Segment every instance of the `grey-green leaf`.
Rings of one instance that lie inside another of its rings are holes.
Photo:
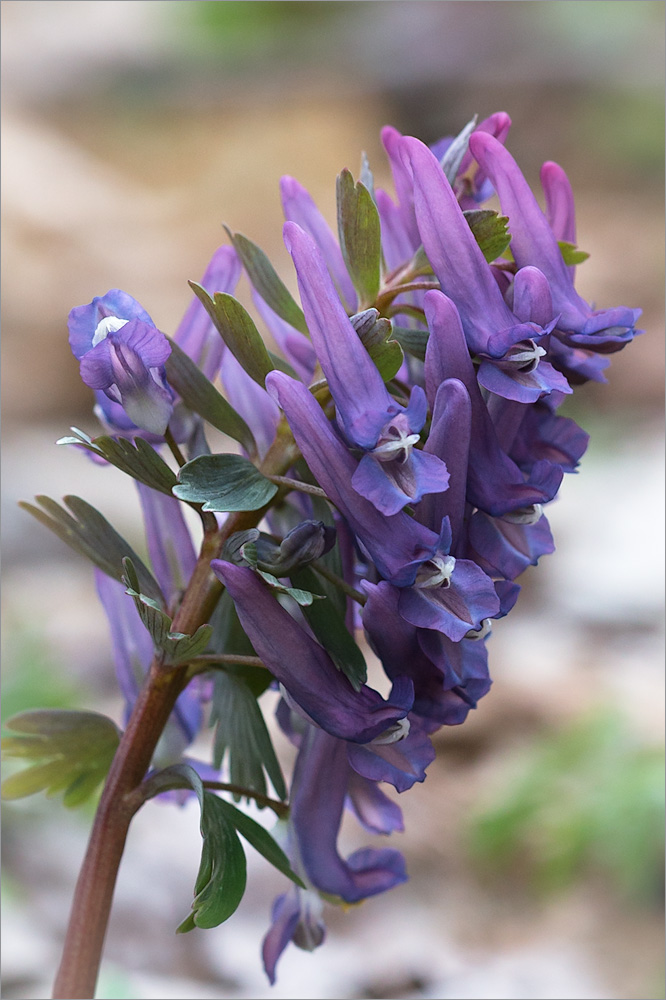
[[[165,365],[168,381],[191,410],[199,415],[213,426],[238,442],[251,454],[256,454],[256,445],[251,430],[243,419],[217,390],[193,361],[175,342],[168,338],[173,350]]]
[[[245,854],[234,825],[230,821],[221,799],[208,792],[204,792],[200,827],[203,840],[201,862],[194,889],[195,897],[192,906],[192,913],[177,927],[177,932],[184,933],[197,927],[210,928],[217,926],[232,915],[240,903],[246,887],[247,873]]]
[[[263,715],[258,705],[257,700],[248,683],[242,675],[224,671],[215,675],[211,716],[211,724],[216,724],[213,759],[216,767],[221,767],[224,757],[228,752],[230,783],[266,795],[265,770],[279,798],[284,800],[287,794],[284,780]]]
[[[287,856],[267,830],[246,814],[226,801],[219,800],[223,802],[224,810],[237,830],[266,860],[300,887],[305,888],[304,883],[293,870]]]
[[[284,585],[272,574],[263,570],[257,569],[256,571],[272,589],[279,593],[283,593],[291,597],[299,606],[306,607],[312,604],[316,600],[321,600],[323,595],[314,594],[307,590],[298,588],[288,587]]]
[[[441,160],[442,168],[449,183],[453,186],[459,169],[469,145],[469,138],[476,127],[477,121],[476,114],[471,121],[467,123],[457,136],[453,140],[445,152]]]
[[[497,212],[487,209],[476,209],[463,212],[475,238],[486,259],[489,263],[499,258],[510,244],[511,236],[507,228],[508,217],[500,216]]]
[[[239,301],[227,293],[216,292],[213,299],[203,287],[195,282],[190,281],[189,284],[206,309],[227,346],[250,377],[263,388],[267,374],[276,368],[294,374],[289,365],[268,351],[252,318]]]
[[[268,504],[279,488],[268,479],[248,460],[242,456],[229,454],[199,456],[181,468],[179,475],[179,484],[173,487],[173,494],[180,499],[203,504],[203,509],[220,512],[257,510]]]
[[[347,677],[357,692],[367,680],[367,667],[362,653],[351,634],[346,627],[344,618],[331,601],[315,601],[309,606],[303,608],[303,612],[316,637],[329,654],[338,669]],[[320,589],[315,571],[309,567],[303,567],[290,578],[295,585],[315,591]]]
[[[157,583],[148,569],[131,547],[96,509],[79,497],[67,495],[64,501],[71,514],[49,497],[39,495],[35,499],[41,507],[22,501],[18,504],[52,531],[72,548],[90,560],[110,577],[121,581],[123,574],[123,559],[129,556],[136,570],[142,593],[156,601],[160,605],[164,605],[164,598]]]
[[[367,350],[385,382],[387,382],[394,378],[401,366],[404,358],[403,351],[400,343],[396,339],[392,339],[379,344],[371,345]]]
[[[419,328],[409,328],[393,326],[392,337],[400,344],[404,351],[424,362],[429,335],[428,330]]]
[[[175,473],[148,442],[140,436],[132,441],[125,438],[115,438],[105,435],[92,439],[86,434],[76,428],[71,428],[73,436],[59,439],[57,445],[75,445],[80,446],[103,458],[108,462],[138,481],[158,491],[171,495],[171,490],[176,481]]]
[[[156,649],[164,653],[164,665],[173,666],[186,662],[205,650],[213,630],[210,625],[201,625],[193,635],[171,631],[172,619],[163,611],[158,603],[140,592],[140,586],[136,571],[129,558],[123,558],[123,565],[125,572],[123,579],[127,587],[127,592],[133,599],[142,622],[150,634]]]
[[[308,336],[309,334],[304,314],[276,272],[268,257],[256,244],[240,233],[233,233],[227,228],[228,234],[238,255],[242,262],[253,286],[275,313],[292,326]]]
[[[372,306],[376,299],[380,284],[381,262],[381,232],[379,215],[369,190],[360,182],[355,183],[349,170],[345,169],[337,178],[337,208],[340,245],[348,271],[359,297],[361,309]]]

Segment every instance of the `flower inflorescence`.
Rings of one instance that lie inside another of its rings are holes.
[[[130,295],[115,289],[70,313],[70,342],[106,433],[96,441],[67,439],[120,464],[108,441],[129,440],[144,518],[154,589],[145,595],[132,566],[95,557],[98,593],[109,618],[118,677],[129,717],[155,655],[189,670],[152,759],[150,776],[184,762],[196,772],[192,789],[218,788],[222,768],[239,794],[265,803],[268,777],[280,802],[280,840],[295,884],[276,900],[262,956],[272,983],[278,958],[289,942],[311,951],[324,941],[323,901],[356,903],[406,880],[405,859],[394,849],[364,848],[343,859],[336,844],[345,807],[374,835],[402,829],[402,810],[381,788],[386,783],[401,793],[423,779],[434,756],[431,735],[442,726],[461,724],[490,688],[486,645],[492,622],[509,613],[518,596],[517,576],[555,548],[546,516],[565,472],[575,472],[588,441],[584,431],[557,411],[576,385],[603,378],[608,356],[632,340],[639,311],[622,307],[596,311],[575,292],[572,247],[576,241],[572,191],[563,169],[551,162],[542,167],[545,215],[505,145],[511,120],[500,112],[430,147],[387,126],[382,133],[397,196],[375,189],[366,163],[363,184],[344,171],[338,181],[338,239],[309,195],[293,178],[283,178],[284,239],[295,269],[301,305],[291,297],[262,251],[239,233],[216,252],[171,342]],[[216,578],[206,594],[210,630],[188,638],[170,629],[199,560],[182,509],[188,503],[201,513],[208,562]],[[285,783],[257,700],[268,687],[279,688],[278,723],[298,751],[291,781]],[[250,315],[233,296],[242,273],[250,279],[256,311],[281,355],[267,350]],[[171,450],[180,465],[178,486],[157,487],[148,455]],[[204,764],[185,755],[208,715],[217,726],[213,760]],[[361,632],[393,685],[385,698],[368,684]],[[207,422],[240,441],[241,455],[209,455]],[[192,925],[211,926],[198,882]],[[183,797],[183,771],[171,791],[163,778],[159,794]],[[496,192],[502,215],[481,206]],[[220,377],[224,399],[210,383]]]

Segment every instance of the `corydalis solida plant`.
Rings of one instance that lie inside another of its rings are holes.
[[[542,168],[545,216],[505,145],[511,120],[501,112],[430,148],[387,127],[383,132],[396,198],[375,187],[366,160],[358,183],[346,169],[337,183],[338,232],[336,237],[309,195],[293,178],[283,178],[284,239],[295,269],[300,305],[291,295],[262,251],[238,232],[215,253],[173,338],[157,329],[145,309],[126,292],[115,289],[70,313],[69,340],[85,383],[93,389],[103,433],[94,439],[76,430],[62,440],[136,480],[149,554],[145,562],[97,511],[78,497],[65,497],[64,507],[44,497],[23,507],[94,563],[97,590],[109,621],[118,680],[126,705],[123,729],[96,713],[32,711],[10,720],[5,750],[33,763],[4,784],[5,797],[63,790],[66,804],[78,804],[106,778],[76,892],[55,997],[92,997],[117,871],[131,818],[148,798],[200,800],[203,850],[192,910],[177,930],[216,926],[233,914],[245,891],[245,840],[285,875],[287,889],[275,902],[263,947],[265,972],[274,983],[278,958],[289,942],[311,951],[324,941],[324,904],[356,903],[406,880],[405,860],[394,848],[364,848],[344,859],[337,849],[338,830],[346,808],[374,835],[402,829],[402,811],[383,786],[403,792],[424,779],[434,755],[430,736],[442,726],[460,724],[490,688],[486,644],[492,621],[509,613],[518,597],[520,573],[554,548],[544,510],[586,449],[587,435],[558,409],[575,385],[604,379],[607,356],[632,340],[639,311],[622,307],[596,311],[575,292],[573,272],[586,255],[577,250],[572,191],[563,170],[552,162]],[[285,780],[264,718],[262,694],[278,689],[277,722],[297,750],[293,774]],[[256,312],[280,353],[268,350],[251,315],[233,295],[243,273],[250,281]],[[388,677],[386,697],[368,685],[362,632]],[[204,724],[215,726],[211,761],[194,760],[187,750]],[[246,799],[277,815],[275,837],[234,804]],[[229,451],[212,455],[206,439],[209,425],[230,437]],[[185,505],[197,511],[202,527],[196,545],[183,513]],[[482,207],[495,191],[503,214]]]

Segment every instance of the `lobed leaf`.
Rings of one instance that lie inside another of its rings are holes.
[[[201,861],[194,889],[195,896],[192,906],[192,913],[177,927],[177,933],[184,933],[197,927],[212,928],[227,920],[236,910],[244,894],[247,878],[246,858],[236,830],[224,809],[224,803],[215,795],[204,791],[200,828],[203,841]]]
[[[287,793],[284,780],[263,715],[258,705],[256,697],[245,678],[240,674],[225,671],[215,675],[211,714],[211,725],[216,724],[213,757],[215,767],[221,768],[225,754],[228,754],[229,776],[232,783],[264,795],[267,791],[264,770],[268,776],[279,798],[284,801]],[[270,674],[264,671],[269,680]]]
[[[106,776],[119,742],[120,733],[113,721],[98,713],[63,709],[40,709],[21,713],[8,720],[5,725],[12,735],[3,737],[1,744],[5,756],[35,761],[33,765],[7,778],[2,785],[2,798],[17,799],[43,791],[49,796],[64,790],[63,802],[68,807],[75,807],[90,797]]]
[[[229,803],[220,799],[231,821],[241,835],[271,864],[301,888],[305,888],[304,883],[293,870],[287,856],[267,830],[246,814]]]
[[[220,512],[257,510],[268,504],[279,488],[268,479],[247,459],[242,456],[230,454],[202,455],[180,468],[178,485],[174,486],[173,493],[180,499],[203,504],[203,509]]]
[[[176,481],[175,473],[148,442],[140,436],[132,441],[124,437],[116,438],[106,435],[92,439],[78,428],[71,428],[74,436],[61,438],[56,443],[60,445],[75,445],[80,446],[101,457],[136,480],[158,491],[171,495],[171,490]]]
[[[428,329],[416,328],[409,328],[394,326],[392,334],[393,339],[399,343],[403,350],[421,361],[425,361],[425,357],[429,334]]]
[[[203,287],[195,282],[190,281],[189,284],[206,309],[226,344],[248,375],[263,388],[267,374],[277,368],[292,376],[294,372],[287,362],[268,351],[258,330],[251,317],[239,301],[227,293],[216,292],[213,299]]]
[[[490,263],[502,255],[510,244],[511,236],[507,228],[508,222],[508,217],[499,215],[496,211],[485,209],[473,209],[463,213],[478,244],[484,255],[486,261]]]
[[[582,263],[589,258],[590,254],[584,251],[579,250],[576,245],[567,241],[558,241],[558,245],[566,266],[574,266]]]
[[[126,558],[122,560],[125,573],[123,580],[127,588],[127,594],[132,597],[142,622],[150,634],[156,649],[164,653],[164,665],[173,666],[186,662],[205,650],[213,630],[210,625],[201,625],[193,635],[171,631],[172,620],[155,601],[141,592],[138,577],[130,559]]]
[[[19,501],[19,506],[27,511],[73,549],[86,557],[110,577],[123,581],[123,560],[126,556],[132,561],[138,577],[141,592],[163,606],[165,602],[159,586],[148,569],[124,538],[120,536],[100,512],[79,497],[68,495],[63,499],[71,514],[49,497],[39,495],[35,499],[42,509],[24,501]]]

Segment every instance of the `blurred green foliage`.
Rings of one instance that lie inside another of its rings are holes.
[[[623,718],[615,711],[605,710],[581,718],[537,742],[520,772],[495,793],[493,803],[481,808],[470,822],[470,848],[473,856],[499,873],[527,877],[536,892],[547,893],[563,889],[585,875],[601,874],[625,897],[648,906],[662,900],[664,827],[664,755],[660,747],[641,745],[629,731]]]
[[[5,621],[7,629],[11,634],[12,649],[7,651],[7,668],[4,672],[0,717],[3,727],[6,719],[31,708],[75,708],[82,705],[89,694],[71,675],[64,664],[59,663],[45,637],[26,627],[17,627]]]
[[[334,21],[343,21],[354,13],[359,4],[352,2],[291,2],[287,0],[256,0],[252,2],[229,0],[222,2],[215,0],[178,0],[167,8],[173,23],[189,27],[188,36],[180,39],[203,53],[223,55],[226,60],[238,61],[257,54],[271,52],[284,56],[286,50],[301,50],[304,43],[311,44]]]

